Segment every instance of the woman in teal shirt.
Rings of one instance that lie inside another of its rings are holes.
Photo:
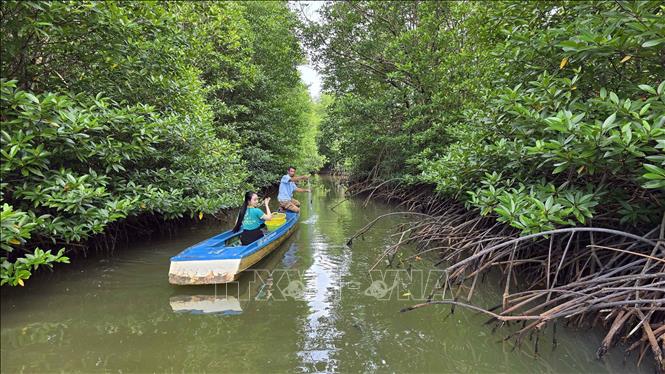
[[[264,221],[272,219],[272,215],[268,203],[269,205],[270,198],[266,196],[265,201],[266,214],[264,214],[262,210],[256,207],[258,204],[258,195],[252,191],[245,193],[244,202],[239,212],[237,221],[233,231],[236,232],[243,230],[240,236],[240,238],[242,245],[248,245],[264,236],[260,228]]]

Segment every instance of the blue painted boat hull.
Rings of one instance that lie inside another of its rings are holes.
[[[273,231],[268,233],[262,238],[246,246],[239,245],[239,238],[240,232],[227,231],[196,244],[188,248],[171,258],[169,273],[169,283],[180,285],[215,284],[231,282],[237,278],[241,272],[252,266],[273,251],[296,230],[299,213],[286,212],[286,223]],[[238,245],[230,245],[235,241]]]

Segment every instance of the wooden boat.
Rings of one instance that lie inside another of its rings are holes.
[[[270,275],[282,262],[283,255],[295,245],[293,244],[281,246],[270,255],[265,257],[258,263],[253,265],[263,271],[255,274],[244,271],[235,282],[218,285],[203,285],[196,287],[174,287],[169,302],[172,311],[178,313],[236,315],[242,313],[244,309],[255,300],[267,298],[274,285]]]
[[[273,231],[266,233],[264,237],[246,246],[241,245],[239,240],[240,232],[227,231],[192,246],[171,258],[169,273],[169,283],[179,285],[194,285],[227,283],[236,280],[240,273],[253,265],[280,246],[295,230],[299,214],[287,212],[285,223]]]

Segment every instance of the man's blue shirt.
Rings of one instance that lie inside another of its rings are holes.
[[[291,201],[293,193],[297,187],[295,183],[291,181],[290,175],[284,175],[280,181],[278,197],[278,201]]]

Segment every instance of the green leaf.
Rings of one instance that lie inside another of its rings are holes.
[[[623,107],[627,112],[630,109],[631,105],[631,101],[630,99],[626,99],[624,103]]]
[[[616,112],[615,112],[607,118],[606,119],[601,126],[602,130],[606,130],[612,127],[610,126],[615,122],[616,116]]]
[[[562,163],[562,164],[558,166],[553,170],[553,174],[557,174],[568,169],[568,164],[566,163]]]
[[[37,97],[31,93],[27,92],[25,92],[26,98],[27,96],[29,100],[35,103],[39,104],[39,101]]]
[[[653,173],[647,173],[643,175],[644,178],[652,180],[661,180],[665,179],[665,177],[661,175]]]
[[[567,40],[559,43],[558,46],[562,48],[565,51],[578,51],[580,47],[583,47],[584,45],[571,40]]]
[[[646,182],[648,183],[643,184],[643,187],[649,189],[661,189],[665,188],[665,180],[653,180],[651,181]]]
[[[610,92],[609,96],[611,101],[615,104],[618,105],[619,103],[619,99],[617,95],[613,92]]]
[[[644,164],[643,167],[648,171],[651,173],[658,175],[662,178],[665,178],[665,169],[663,169],[655,165],[648,164]]]
[[[642,44],[642,47],[647,48],[655,46],[665,42],[665,38],[661,38],[659,39],[654,39],[647,41]]]
[[[652,87],[648,85],[644,84],[640,84],[642,85],[637,86],[641,89],[652,94],[657,94],[656,90]]]

